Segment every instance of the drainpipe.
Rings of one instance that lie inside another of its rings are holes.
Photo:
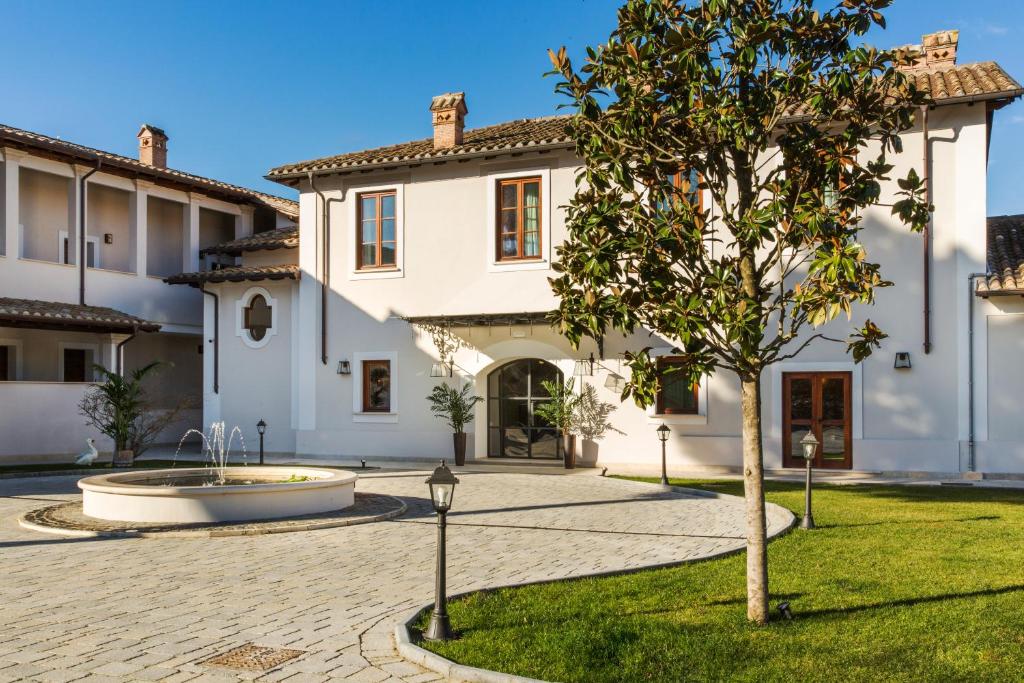
[[[202,293],[213,298],[214,306],[213,355],[213,363],[214,367],[213,380],[213,390],[215,394],[219,393],[219,296],[215,293],[207,290],[201,286],[199,288]]]
[[[931,240],[932,212],[929,210],[929,218],[923,229],[923,325],[924,338],[923,347],[925,354],[929,354],[932,348],[931,337],[930,303],[931,283],[931,251],[930,246]],[[928,106],[924,105],[920,107],[923,137],[923,152],[922,156],[923,170],[923,179],[925,186],[925,197],[927,204],[931,205],[930,158],[930,150],[928,120]]]
[[[80,202],[79,234],[78,238],[79,244],[79,305],[85,305],[85,286],[86,250],[87,213],[86,190],[86,182],[88,178],[100,169],[102,162],[101,158],[97,158],[95,167],[80,178],[79,198]]]
[[[976,471],[975,444],[975,421],[974,398],[974,309],[975,291],[974,282],[976,278],[987,277],[987,273],[972,273],[967,277],[968,283],[968,420],[968,471],[972,472]]]
[[[327,198],[322,191],[315,186],[315,174],[311,171],[307,175],[311,188],[320,200],[321,207],[319,224],[322,225],[321,250],[323,257],[323,270],[321,282],[321,360],[323,365],[328,365],[327,340],[328,296],[330,284],[330,206],[331,202],[339,202],[343,200],[336,198]]]
[[[116,370],[118,375],[123,377],[123,349],[126,344],[136,337],[138,330],[138,325],[133,326],[131,334],[125,339],[116,345]]]

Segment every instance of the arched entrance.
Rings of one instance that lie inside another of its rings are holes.
[[[562,372],[551,363],[538,359],[520,359],[505,364],[493,370],[488,377],[488,457],[555,459],[560,458],[559,435],[558,430],[534,415],[534,407],[550,398],[541,383],[546,380],[562,383]]]

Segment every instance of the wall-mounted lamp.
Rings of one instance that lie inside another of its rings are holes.
[[[351,366],[350,361],[346,360],[339,360],[337,368],[337,374],[342,375],[351,375]]]
[[[911,361],[910,352],[900,351],[902,352],[895,352],[894,369],[911,369],[912,366]]]
[[[113,234],[111,233],[104,233],[104,243],[110,245],[108,244],[113,244]]]
[[[573,375],[577,377],[590,376],[594,375],[594,368],[595,362],[593,354],[592,352],[587,359],[579,359],[575,361]]]
[[[448,364],[442,361],[432,363],[430,373],[430,377],[434,378],[447,377],[453,377],[453,368],[454,364]]]

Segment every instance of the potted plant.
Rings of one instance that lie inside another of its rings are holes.
[[[563,451],[564,465],[566,469],[573,469],[575,465],[575,414],[580,398],[573,390],[574,379],[570,378],[564,384],[547,380],[541,383],[544,389],[551,396],[548,400],[535,406],[534,410],[535,414],[560,430],[563,441]]]
[[[431,405],[431,412],[437,417],[445,421],[453,429],[453,437],[455,464],[462,467],[465,463],[466,451],[466,434],[463,428],[474,419],[473,411],[476,403],[482,401],[481,397],[471,394],[472,388],[469,384],[464,385],[460,391],[446,384],[440,384],[436,386],[427,398]]]
[[[125,377],[96,364],[95,369],[101,376],[103,381],[89,390],[81,400],[79,408],[87,423],[112,439],[114,444],[113,465],[117,467],[131,467],[135,458],[145,451],[166,427],[175,421],[182,410],[192,406],[187,400],[170,409],[158,410],[153,409],[143,386],[143,379],[164,364],[158,361],[131,371]]]

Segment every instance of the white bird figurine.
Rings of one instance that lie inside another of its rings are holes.
[[[75,462],[76,465],[91,466],[98,457],[98,452],[95,446],[95,440],[92,438],[86,438],[87,449],[79,454]]]

